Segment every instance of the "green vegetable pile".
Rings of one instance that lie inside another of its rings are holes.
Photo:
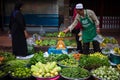
[[[58,35],[58,37],[65,37],[65,33],[60,31]]]
[[[0,78],[5,77],[3,76],[7,75],[7,73],[1,70],[0,71]]]
[[[14,71],[14,69],[22,67],[26,67],[29,61],[30,60],[20,60],[17,59],[9,61],[1,68],[6,72],[10,72]]]
[[[58,64],[62,67],[78,67],[79,63],[78,61],[73,58],[67,58],[69,59],[65,59],[58,62]]]
[[[15,58],[15,57],[11,52],[1,51],[0,52],[0,56],[4,57],[3,63],[6,63],[8,61],[16,59]]]
[[[90,76],[90,72],[87,70],[83,68],[77,67],[73,67],[75,68],[64,68],[62,69],[60,75],[61,73],[62,77],[67,78],[77,79],[84,78],[88,78]]]
[[[60,33],[59,32],[48,32],[48,33],[46,33],[45,35],[43,35],[44,37],[57,37],[60,34],[61,37],[63,36],[63,37],[72,37],[73,36],[72,33],[69,32],[65,34],[63,32]],[[62,36],[61,35],[62,35]]]
[[[11,76],[15,78],[26,78],[31,77],[31,69],[23,67],[19,68],[16,68],[12,73],[11,71]]]
[[[30,59],[29,64],[29,65],[33,65],[37,63],[38,62],[46,63],[45,59],[43,55],[43,52],[41,51],[38,52],[33,54],[35,55]]]
[[[79,66],[89,70],[99,68],[97,67],[104,66],[110,66],[109,60],[108,57],[105,56],[99,53],[92,53],[94,54],[86,55],[82,55],[79,62]]]
[[[93,76],[103,80],[119,80],[120,78],[120,72],[116,70],[116,69],[111,66],[110,67],[106,66],[102,66],[96,69],[91,71],[91,72],[93,75]]]

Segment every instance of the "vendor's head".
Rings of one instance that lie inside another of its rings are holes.
[[[82,3],[78,3],[78,5],[77,3],[75,7],[77,12],[77,13],[82,14],[83,14],[84,10],[83,5]]]
[[[22,2],[18,0],[19,1],[16,1],[14,9],[16,10],[20,10],[22,8],[23,4]]]

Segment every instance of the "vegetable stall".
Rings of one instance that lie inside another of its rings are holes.
[[[8,80],[8,78],[11,80],[77,80],[102,80],[119,80],[120,78],[120,53],[120,48],[118,44],[116,39],[112,37],[104,37],[104,40],[102,44],[101,42],[101,52],[95,52],[95,53],[91,51],[92,52],[88,55],[85,55],[76,51],[74,51],[74,50],[76,46],[74,38],[70,38],[72,37],[72,34],[68,33],[68,34],[59,33],[55,33],[53,34],[49,33],[45,35],[42,35],[34,34],[30,40],[28,40],[28,42],[33,44],[30,44],[31,47],[31,45],[33,46],[32,51],[33,57],[28,59],[16,59],[14,55],[10,52],[4,51],[0,51],[0,80]],[[57,49],[54,52],[54,50],[48,53],[50,47]],[[48,48],[42,50],[42,49],[39,48],[43,46]],[[35,51],[34,47],[35,48],[37,48]],[[67,38],[67,39],[64,38],[68,37]],[[59,45],[58,43],[59,41]]]

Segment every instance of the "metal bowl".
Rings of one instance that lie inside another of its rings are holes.
[[[70,80],[86,80],[91,76],[89,76],[85,78],[72,78],[64,76],[61,74],[60,75],[64,78]]]
[[[105,49],[102,49],[101,53],[102,51],[102,54],[108,55],[109,54],[111,50],[107,48],[103,48]]]

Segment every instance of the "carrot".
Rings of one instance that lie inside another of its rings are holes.
[[[3,61],[4,59],[4,57],[0,57],[0,61]]]
[[[81,55],[80,53],[74,53],[73,56],[76,60],[79,60]]]

